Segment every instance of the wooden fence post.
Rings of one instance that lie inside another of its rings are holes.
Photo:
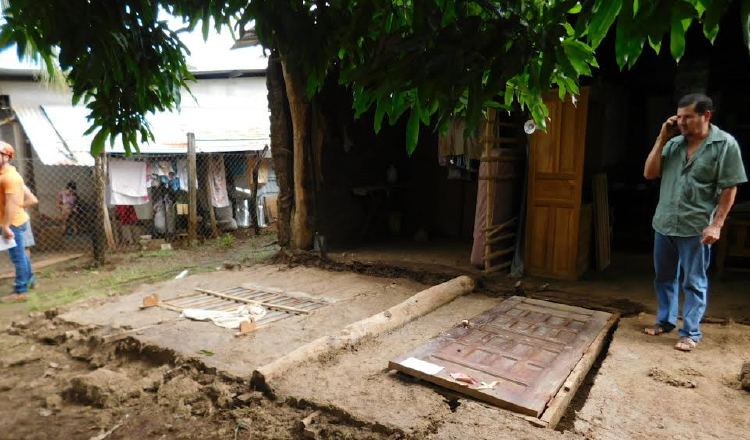
[[[187,133],[188,162],[187,166],[188,182],[188,240],[191,247],[197,240],[197,186],[196,188],[197,178],[196,150],[194,133]]]

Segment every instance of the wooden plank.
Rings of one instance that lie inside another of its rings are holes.
[[[539,418],[592,344],[601,334],[603,329],[611,327],[609,313],[591,311],[586,315],[570,310],[562,310],[554,304],[537,301],[529,302],[527,298],[513,297],[472,318],[473,327],[457,326],[441,334],[419,347],[390,361],[390,367],[501,407]],[[498,382],[493,389],[477,389],[456,381],[450,374],[460,372],[483,382]],[[411,357],[443,368],[432,374],[417,370]]]
[[[575,394],[601,352],[605,343],[607,337],[615,323],[619,320],[619,314],[615,314],[610,317],[602,330],[583,355],[556,395],[550,402],[540,419],[550,428],[554,429],[557,425],[567,409]]]
[[[512,261],[506,261],[506,262],[496,265],[492,266],[490,269],[486,269],[484,273],[491,273],[498,272],[504,269],[506,269],[510,267],[512,263]]]
[[[487,260],[491,260],[497,258],[513,253],[515,249],[515,247],[510,247],[512,248],[508,248],[490,253],[490,254],[485,256],[485,261]]]
[[[356,343],[367,337],[373,337],[401,326],[410,321],[426,314],[464,294],[471,292],[475,286],[474,280],[466,276],[461,276],[419,292],[411,297],[387,310],[356,322],[350,324],[334,335],[324,336],[300,347],[266,365],[260,367],[253,372],[251,383],[255,387],[271,391],[270,381],[281,376],[290,369],[317,357]]]
[[[501,224],[497,225],[492,225],[483,229],[487,234],[491,236],[509,227],[514,225],[518,219],[517,217],[514,217]]]
[[[293,307],[279,305],[271,303],[256,301],[230,295],[227,295],[220,292],[199,288],[195,288],[194,290],[228,300],[238,302],[255,305],[259,305],[268,308],[291,312],[302,314],[309,314],[309,311]]]
[[[601,271],[610,265],[611,259],[610,227],[607,176],[605,173],[597,173],[592,178],[592,187],[593,197],[595,242],[596,270]]]
[[[197,175],[196,154],[195,137],[193,132],[187,134],[187,157],[188,191],[188,241],[191,246],[197,242]]]
[[[513,232],[511,233],[506,234],[496,237],[494,237],[489,240],[491,244],[495,244],[502,241],[511,239],[515,239],[516,235],[517,234]]]

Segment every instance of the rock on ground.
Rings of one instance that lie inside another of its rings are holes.
[[[129,379],[126,375],[103,368],[101,368],[92,372],[72,378],[69,388],[65,391],[65,396],[70,400],[103,408],[113,407],[118,405],[133,397],[138,397],[140,393],[140,389],[139,384]]]
[[[743,363],[739,377],[742,388],[746,390],[746,391],[750,391],[750,361],[748,361]]]

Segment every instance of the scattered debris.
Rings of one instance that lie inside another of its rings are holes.
[[[6,368],[7,367],[13,367],[22,366],[31,363],[35,362],[41,359],[41,354],[33,351],[32,349],[27,352],[25,352],[11,355],[1,361],[0,362],[0,367]]]
[[[698,387],[694,381],[673,376],[673,375],[668,372],[657,367],[652,367],[649,371],[648,375],[658,382],[661,382],[674,387],[694,388]]]
[[[479,381],[470,376],[460,372],[456,373],[450,373],[450,375],[454,380],[458,382],[462,382],[471,385],[478,385]]]
[[[223,264],[224,269],[232,271],[239,270],[241,269],[241,264],[237,262],[229,261],[225,261]]]
[[[89,440],[103,440],[110,436],[114,431],[123,425],[125,421],[129,416],[129,414],[126,414],[124,418],[109,430],[99,435],[90,438]]]
[[[159,305],[160,301],[158,294],[154,293],[155,294],[148,295],[143,298],[142,306],[140,307],[145,308],[154,307]]]
[[[469,319],[463,319],[461,323],[462,327],[466,328],[470,328],[473,327],[473,323],[468,320]]]
[[[185,278],[188,274],[189,270],[187,269],[185,269],[176,276],[175,275],[175,279],[180,279]]]
[[[202,350],[198,350],[198,353],[205,356],[213,356],[214,354],[215,353],[211,351],[206,349],[200,349]]]
[[[739,377],[740,384],[743,389],[750,392],[750,360],[743,363]]]
[[[313,428],[312,426],[320,415],[320,411],[315,411],[307,416],[298,423],[298,429],[301,433],[304,439],[305,438],[313,439],[317,438],[318,430]]]
[[[188,319],[200,321],[210,321],[216,325],[224,328],[233,329],[241,329],[241,323],[247,321],[255,321],[261,318],[267,314],[267,310],[263,307],[259,305],[242,305],[234,311],[228,311],[212,310],[192,308],[187,308],[182,311],[181,316]]]
[[[486,382],[481,382],[475,389],[479,390],[492,389],[497,385],[498,381],[493,381],[488,383]]]
[[[48,417],[52,415],[54,413],[50,410],[45,408],[40,408],[38,412],[41,417]]]

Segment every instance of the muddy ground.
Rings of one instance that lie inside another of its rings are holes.
[[[268,259],[274,252],[248,253],[243,271],[224,271],[220,264],[234,253],[219,246],[212,251],[195,254],[176,252],[170,260],[151,255],[127,256],[128,272],[112,268],[120,283],[97,281],[102,270],[79,265],[46,273],[47,287],[31,308],[49,310],[28,316],[27,308],[0,306],[0,325],[8,330],[0,334],[0,430],[3,438],[128,439],[132,438],[259,439],[313,438],[368,439],[404,438],[425,439],[561,439],[744,438],[750,430],[750,393],[741,389],[738,376],[742,362],[750,359],[750,327],[722,318],[718,324],[704,324],[706,339],[693,354],[680,353],[672,349],[676,336],[644,337],[639,330],[652,321],[649,302],[632,301],[647,294],[627,290],[628,283],[613,283],[605,295],[570,284],[559,287],[528,279],[519,286],[505,279],[485,280],[475,292],[389,333],[306,364],[273,383],[274,397],[251,390],[246,373],[280,353],[406,298],[424,286],[439,282],[469,269],[440,270],[433,265],[401,264],[396,267],[368,261],[321,262],[309,256],[281,255],[274,264]],[[502,301],[503,297],[517,294],[619,312],[625,315],[557,430],[541,429],[508,412],[387,370],[388,360],[426,341],[439,332]],[[153,310],[140,313],[130,311],[145,293],[176,294],[195,285],[224,287],[245,281],[254,281],[328,297],[334,305],[316,321],[288,319],[266,334],[236,339],[204,323],[172,322],[174,316]],[[56,309],[52,282],[60,272],[68,275],[55,282],[76,298],[98,297]],[[109,298],[79,287],[86,284],[133,295]],[[185,266],[199,274],[180,280],[169,280]],[[256,249],[273,248],[272,238],[254,243]],[[314,414],[306,429],[301,422]]]

